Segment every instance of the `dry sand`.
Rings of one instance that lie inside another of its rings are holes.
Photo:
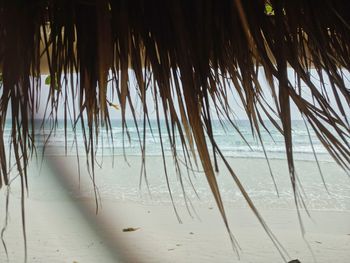
[[[40,194],[32,180],[32,194],[26,199],[28,248],[28,262],[73,262],[86,263],[99,262],[103,263],[114,262],[255,262],[284,262],[250,210],[226,205],[227,212],[231,228],[241,247],[239,260],[232,248],[229,237],[216,207],[198,201],[195,205],[198,216],[191,217],[183,205],[177,205],[182,221],[181,225],[177,219],[170,204],[143,204],[139,202],[106,199],[102,198],[102,206],[96,216],[94,198],[76,198],[64,189],[57,180],[49,177],[42,177],[48,189],[52,189],[53,198]],[[313,221],[303,218],[307,232],[305,238],[308,243],[302,238],[298,222],[296,211],[292,209],[270,209],[260,210],[268,224],[289,253],[292,259],[298,259],[302,262],[331,262],[348,263],[350,258],[350,212],[322,211],[311,211]],[[23,262],[24,256],[23,240],[21,231],[20,206],[20,198],[14,184],[11,196],[9,225],[4,236],[8,251],[10,262]],[[4,217],[4,194],[2,190],[0,198],[0,211],[1,221]],[[0,262],[7,262],[4,249],[0,247]],[[123,228],[139,228],[131,232],[123,232]]]
[[[240,261],[233,251],[226,231],[216,208],[202,206],[196,207],[200,220],[189,217],[184,208],[180,209],[183,223],[179,224],[173,212],[172,207],[159,205],[151,206],[142,205],[129,202],[103,202],[103,207],[96,216],[94,212],[94,202],[90,201],[71,202],[37,201],[27,200],[27,222],[29,262],[143,262],[283,262],[281,258],[250,211],[245,209],[227,209],[232,229],[241,247],[240,256]],[[312,211],[315,223],[305,220],[307,232],[306,238],[314,254],[316,262],[349,262],[350,254],[350,213],[342,212],[320,212]],[[297,258],[302,262],[314,262],[311,252],[302,238],[299,229],[295,211],[285,210],[266,210],[262,212],[269,225],[288,251],[292,258]],[[10,262],[23,262],[23,249],[19,217],[16,213],[12,212],[10,225],[5,235],[5,239],[9,252]],[[140,228],[133,232],[122,232],[127,227]],[[3,249],[0,249],[1,262],[6,262]],[[19,210],[19,206],[12,202],[12,210]],[[81,208],[76,209],[75,204]]]

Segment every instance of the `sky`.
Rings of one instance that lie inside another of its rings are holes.
[[[234,111],[236,119],[247,119],[246,115],[241,103],[239,101],[237,94],[228,93],[228,101],[231,107]],[[139,118],[143,116],[142,112],[141,102],[137,94],[135,86],[136,82],[130,73],[130,89],[131,97],[135,99],[133,102],[136,109],[136,113]],[[47,96],[48,96],[49,86],[45,84],[45,80],[46,76],[42,76],[41,95],[41,103],[39,111],[35,118],[42,118],[45,107]],[[263,90],[263,94],[270,105],[274,105],[270,91],[269,85],[268,85],[266,80],[262,69],[260,69],[259,76],[260,83]],[[154,101],[153,101],[151,92],[147,96],[147,104],[151,119],[156,119]],[[301,116],[296,106],[291,102],[291,116],[293,120],[300,120]],[[325,77],[325,85],[331,100],[331,104],[336,105],[334,97],[330,87],[329,80]],[[121,119],[121,111],[111,107],[109,108],[112,119]],[[58,113],[58,118],[61,119],[64,117],[63,110],[63,104],[61,100],[60,109]],[[311,96],[308,95],[308,89],[304,84],[304,90],[303,90],[305,98],[311,101]],[[115,95],[113,98],[109,93],[108,99],[112,102],[119,105],[119,103]],[[294,83],[294,75],[292,70],[288,70],[289,80],[290,78],[291,83]],[[132,119],[131,109],[127,108],[126,113],[126,119]],[[316,74],[312,74],[316,84],[318,83],[318,78]],[[350,116],[349,106],[347,108],[346,116]],[[345,77],[350,79],[350,74],[346,72]],[[350,87],[350,83],[348,80],[346,84]],[[213,114],[213,119],[216,119],[215,114]],[[69,104],[72,109],[71,101]],[[161,118],[165,117],[161,114]],[[343,104],[345,101],[343,98]]]

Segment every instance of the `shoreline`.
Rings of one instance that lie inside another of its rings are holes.
[[[296,162],[312,162],[312,163],[316,162],[313,153],[304,153],[294,152]],[[248,156],[232,155],[228,155],[223,151],[227,160],[234,159],[240,159],[247,160],[245,159],[263,160],[267,159],[263,156]],[[67,154],[67,155],[63,152],[62,154],[58,153],[47,153],[48,149],[45,153],[45,156],[50,158],[54,157],[63,158],[75,158],[77,154]],[[98,158],[107,158],[124,159],[124,154],[108,154],[104,153],[104,154],[97,153],[96,156]],[[329,163],[336,164],[336,162],[330,157],[328,153],[316,153],[318,158],[321,156],[327,157],[327,159],[319,159],[318,161],[321,163]],[[134,153],[126,153],[126,159],[131,158],[137,158],[141,159],[143,155]],[[147,153],[146,159],[151,158],[162,158],[162,155],[158,154],[151,153]],[[281,157],[273,157],[269,156],[268,159],[270,160],[283,161],[287,161],[287,158],[285,156]],[[168,152],[165,152],[165,158],[174,158],[169,150]],[[85,152],[83,151],[79,153],[79,158],[86,158]],[[57,149],[57,146],[49,146],[48,144],[47,149],[50,147]],[[311,159],[298,159],[306,156]],[[180,157],[184,157],[182,153],[177,155]],[[260,153],[260,152],[251,151],[253,152],[248,153]],[[211,158],[215,158],[211,153],[210,156]],[[299,155],[306,155],[304,156],[298,156]],[[282,153],[276,153],[279,154],[284,154]]]

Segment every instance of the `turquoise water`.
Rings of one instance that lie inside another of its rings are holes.
[[[216,141],[225,156],[232,157],[264,158],[264,154],[262,146],[257,137],[252,134],[250,123],[246,120],[240,120],[235,123],[240,131],[242,136],[229,124],[223,127],[219,121],[213,121],[213,132]],[[112,130],[113,142],[110,134],[105,129],[101,128],[99,132],[99,138],[97,144],[97,155],[111,156],[112,155],[123,155],[124,151],[128,155],[141,155],[141,148],[136,126],[130,119],[127,123],[128,128],[123,140],[123,130],[121,125],[121,121],[112,121]],[[64,124],[60,120],[54,132],[48,140],[50,130],[48,126],[41,129],[39,123],[37,123],[36,138],[36,144],[39,151],[47,140],[46,153],[52,155],[75,155],[77,148],[80,153],[85,152],[84,147],[84,139],[82,130],[77,125],[76,134],[76,138],[71,127],[67,128],[66,139],[65,137]],[[296,160],[315,160],[308,132],[303,121],[299,120],[292,123],[293,148]],[[274,159],[285,159],[285,149],[283,136],[275,129],[271,123],[267,122],[266,125],[269,130],[269,132],[261,128],[261,133],[265,149],[268,157]],[[159,132],[156,121],[151,121],[151,128],[147,125],[145,131],[146,152],[148,156],[161,156],[161,150]],[[310,130],[313,146],[319,160],[328,161],[332,161],[326,150],[318,140],[315,134]],[[171,156],[171,147],[165,123],[162,120],[160,130],[164,145],[165,155]],[[182,155],[182,150],[179,133],[175,133],[177,153]],[[143,140],[143,124],[139,123],[138,128],[141,135],[141,140]],[[5,130],[5,136],[9,136],[10,132],[9,126]]]
[[[148,126],[145,137],[147,158],[146,163],[148,186],[142,173],[141,149],[136,127],[132,121],[128,121],[128,132],[130,140],[125,136],[124,146],[127,162],[123,159],[123,131],[120,121],[112,122],[113,146],[107,132],[102,129],[99,137],[96,163],[101,165],[95,165],[96,184],[103,199],[122,200],[150,203],[169,203],[170,199],[161,156],[160,140],[156,122],[151,121],[153,136]],[[267,155],[270,159],[271,169],[274,175],[279,194],[277,195],[263,151],[262,147],[257,138],[253,136],[248,121],[238,121],[237,126],[247,142],[246,143],[232,126],[222,127],[218,121],[213,122],[213,132],[217,143],[254,202],[260,207],[290,209],[295,208],[293,192],[289,176],[285,154],[283,137],[271,124],[267,124],[270,134],[264,130],[261,131]],[[325,188],[316,163],[308,133],[303,121],[293,121],[293,131],[294,153],[296,161],[296,170],[303,188],[307,194],[303,198],[310,209],[345,211],[350,211],[350,178],[332,159],[311,131],[311,138],[327,187]],[[51,137],[47,140],[50,129],[46,128],[36,130],[36,144],[39,152],[47,139],[46,153],[50,158],[48,164],[62,161],[62,166],[68,167],[74,182],[78,183],[76,151],[80,152],[80,159],[81,171],[86,170],[84,142],[82,130],[77,128],[75,137],[74,132],[68,127],[66,140],[63,122],[59,122],[57,128]],[[215,204],[204,174],[200,167],[188,174],[185,166],[180,161],[181,181],[178,172],[171,157],[171,149],[164,121],[161,125],[161,133],[164,144],[169,182],[173,197],[176,203],[184,204],[186,200]],[[242,194],[235,184],[223,163],[219,160],[220,171],[217,178],[223,200],[227,203],[240,207],[247,206]],[[29,176],[31,197],[48,200],[55,200],[56,187],[47,187],[47,177],[38,173],[34,165],[30,171]],[[73,193],[76,198],[94,198],[93,183],[88,180],[88,184],[79,186]],[[176,142],[180,160],[182,162],[180,137],[176,134]],[[7,128],[4,134],[8,137],[11,131]],[[84,171],[82,177],[89,179],[89,175]]]

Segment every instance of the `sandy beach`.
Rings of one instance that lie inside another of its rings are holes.
[[[153,262],[284,262],[250,210],[237,202],[226,202],[226,209],[231,228],[240,245],[239,258],[232,248],[228,235],[218,211],[212,202],[198,200],[192,203],[196,211],[191,217],[183,203],[175,203],[182,222],[178,221],[170,202],[134,200],[125,193],[125,198],[112,198],[104,188],[104,183],[109,182],[98,179],[96,184],[100,183],[101,204],[97,216],[95,203],[91,190],[91,183],[86,175],[82,174],[80,194],[76,194],[76,189],[80,187],[76,176],[67,183],[66,178],[57,179],[51,171],[56,169],[49,163],[52,168],[44,167],[42,171],[32,176],[30,182],[30,193],[26,201],[28,248],[28,262]],[[291,259],[298,259],[302,262],[332,262],[347,263],[350,256],[350,212],[345,210],[311,210],[312,221],[305,216],[303,221],[307,232],[304,241],[302,237],[295,209],[291,208],[286,209],[260,206],[259,210],[274,233],[289,253]],[[9,262],[23,262],[24,254],[20,212],[20,199],[16,184],[13,184],[11,192],[9,225],[4,235],[9,255]],[[129,167],[118,160],[119,168],[126,173],[134,172],[138,175],[139,165]],[[2,221],[4,217],[4,207],[5,195],[0,196]],[[1,262],[7,262],[4,249],[0,248]],[[59,169],[66,174],[73,169],[73,166]],[[108,165],[99,172],[105,174],[110,172]],[[125,228],[134,228],[135,231],[123,232]],[[246,166],[250,161],[238,160]],[[149,163],[157,162],[161,159],[156,158]],[[140,164],[131,158],[132,163]],[[58,160],[55,168],[60,167]],[[258,165],[262,161],[253,161]],[[282,160],[275,162],[282,165]],[[156,192],[153,199],[157,199]]]

